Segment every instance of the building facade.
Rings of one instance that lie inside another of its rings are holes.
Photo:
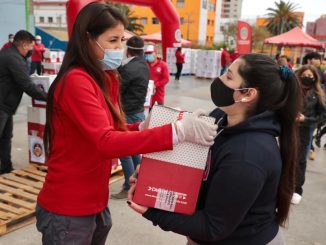
[[[231,24],[236,24],[237,21],[241,18],[242,8],[242,0],[221,0],[221,6],[220,8],[221,14],[219,26],[216,26],[216,42],[227,42],[229,46],[233,46],[235,42],[235,37],[228,37],[228,36],[224,34],[228,29]]]
[[[217,18],[220,13],[221,12],[217,12],[219,0],[171,0],[172,3],[176,8],[180,16],[180,27],[182,34],[182,38],[192,41],[194,44],[211,46],[215,41],[215,34],[216,26],[220,24],[217,22]],[[144,28],[143,34],[152,34],[160,31],[161,27],[159,21],[152,11],[147,7],[132,5],[130,10],[133,11],[133,17],[135,17],[137,23],[142,24]]]
[[[325,42],[326,42],[326,14],[324,15],[323,15],[314,22],[307,22],[306,30],[307,34],[308,34],[320,41]]]
[[[66,4],[67,0],[47,1],[38,0],[40,1],[34,0],[33,3],[33,10],[34,20],[35,26],[39,27],[54,28],[67,28],[66,15]]]

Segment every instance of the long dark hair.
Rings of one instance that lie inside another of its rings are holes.
[[[313,75],[315,82],[312,87],[315,92],[316,92],[319,102],[321,105],[325,105],[326,101],[325,100],[325,94],[323,89],[321,85],[321,79],[319,75],[316,67],[312,65],[308,65],[308,64],[300,67],[295,73],[296,74],[299,81],[301,81],[301,77],[303,73],[307,70],[310,70],[313,74]]]
[[[64,78],[68,71],[75,67],[79,67],[85,70],[95,81],[101,89],[107,104],[117,125],[121,130],[125,130],[125,122],[122,110],[117,111],[111,103],[107,89],[111,89],[110,85],[112,81],[106,76],[92,50],[89,39],[91,38],[95,39],[109,28],[113,28],[119,24],[126,26],[127,23],[123,15],[117,10],[107,4],[94,2],[87,5],[81,10],[76,18],[63,62],[59,72],[56,78],[49,89],[47,102],[46,115],[46,123],[44,137],[45,148],[47,153],[51,153],[52,139],[55,132],[52,125],[53,114],[56,109],[56,104],[54,98],[55,91],[59,83],[64,83],[65,79]],[[64,84],[60,84],[60,90],[64,89]]]
[[[301,103],[301,91],[299,83],[294,74],[288,70],[284,71],[281,67],[277,65],[273,59],[265,55],[257,54],[248,54],[241,57],[242,62],[239,67],[239,73],[244,80],[243,87],[250,87],[257,88],[258,92],[258,100],[255,107],[251,113],[258,114],[264,111],[269,110],[274,111],[278,117],[281,125],[281,132],[279,138],[279,142],[282,161],[282,171],[278,191],[276,209],[277,207],[277,220],[280,225],[285,225],[288,217],[292,195],[294,194],[296,166],[297,164],[299,141],[298,143],[298,126],[296,122],[296,118],[299,112]]]

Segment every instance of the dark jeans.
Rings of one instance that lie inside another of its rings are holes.
[[[106,241],[109,232],[112,226],[112,222],[110,212],[108,208],[105,209],[101,212],[96,214],[84,216],[67,216],[55,214],[47,211],[37,204],[36,209],[36,217],[37,221],[36,226],[38,231],[42,233],[42,245],[104,245]]]
[[[295,193],[297,193],[302,196],[303,190],[303,186],[305,181],[305,177],[307,161],[307,157],[309,152],[311,148],[311,141],[314,129],[315,128],[301,126],[299,129],[300,137],[299,158],[299,164],[297,167],[297,173],[296,182]]]
[[[136,155],[132,156],[128,156],[121,158],[120,159],[123,170],[125,181],[123,185],[123,187],[125,190],[129,190],[130,186],[129,179],[130,177],[134,172],[137,166],[141,161],[141,156],[139,155]],[[145,117],[144,112],[139,112],[141,113],[138,113],[130,115],[126,115],[127,123],[131,124],[144,121],[145,119]]]
[[[30,74],[34,74],[35,72],[36,71],[38,75],[41,75],[42,73],[42,66],[41,62],[33,62],[32,61],[31,66]]]
[[[11,170],[12,166],[11,157],[11,147],[12,143],[11,142],[13,135],[13,116],[8,114],[5,112],[0,110],[0,157],[1,165],[0,169],[2,172]]]
[[[177,71],[175,76],[175,80],[179,80],[180,79],[181,71],[182,73],[183,64],[181,63],[176,63]]]

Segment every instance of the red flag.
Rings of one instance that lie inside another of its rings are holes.
[[[251,52],[252,38],[252,29],[250,25],[246,22],[240,21],[238,21],[237,36],[237,50],[240,55],[249,53]]]

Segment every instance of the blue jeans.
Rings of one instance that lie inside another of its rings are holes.
[[[141,160],[141,156],[139,155],[136,155],[132,156],[128,156],[121,158],[120,159],[123,170],[125,181],[123,185],[123,187],[125,190],[129,190],[130,186],[129,179],[135,170],[137,166],[140,162]],[[145,120],[145,116],[143,111],[139,113],[134,114],[130,115],[126,115],[127,123],[131,124],[134,123],[141,122]]]

